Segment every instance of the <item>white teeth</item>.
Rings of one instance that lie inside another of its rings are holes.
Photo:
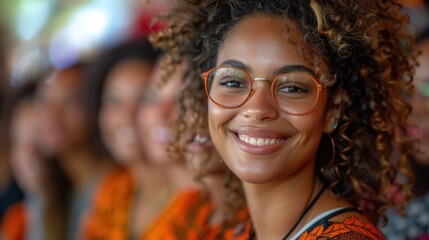
[[[271,139],[265,139],[264,145],[269,145],[271,141],[269,140]]]
[[[239,135],[239,139],[242,141],[246,142],[248,144],[256,146],[264,146],[277,144],[283,141],[283,139],[277,138],[256,138],[248,137],[243,135]]]

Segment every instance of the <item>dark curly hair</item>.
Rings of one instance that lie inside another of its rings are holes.
[[[329,87],[329,106],[341,109],[338,126],[331,134],[335,142],[335,155],[331,158],[331,142],[329,136],[323,136],[318,153],[330,156],[317,160],[317,169],[321,170],[320,175],[333,194],[354,204],[361,207],[366,214],[376,220],[380,217],[385,221],[384,211],[395,204],[403,211],[406,202],[411,198],[410,189],[414,178],[406,161],[414,148],[414,141],[407,136],[405,129],[411,108],[406,100],[412,91],[412,83],[417,53],[412,37],[406,27],[410,19],[401,13],[401,5],[395,0],[285,0],[281,1],[259,0],[205,0],[201,1],[189,0],[182,0],[164,18],[170,25],[152,37],[152,42],[167,53],[169,65],[165,72],[165,77],[183,60],[183,56],[191,55],[189,74],[184,80],[185,89],[181,93],[181,112],[176,129],[179,138],[184,131],[196,131],[197,123],[206,111],[207,103],[203,83],[198,77],[201,73],[215,67],[219,48],[227,33],[240,21],[252,14],[264,14],[292,21],[303,35],[302,39],[289,39],[293,41],[299,41],[297,45],[306,59],[311,59],[312,66],[323,85]],[[394,203],[388,192],[396,178],[406,179],[398,186],[398,192],[405,200],[400,203]],[[196,117],[194,122],[185,121],[185,114],[190,114]],[[334,101],[333,96],[341,96],[341,102]]]

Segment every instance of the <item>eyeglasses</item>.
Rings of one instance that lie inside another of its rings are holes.
[[[418,85],[416,85],[417,91],[417,93],[419,97],[423,102],[428,109],[429,109],[429,79],[425,81],[423,81]]]
[[[420,86],[417,87],[417,88],[419,95],[425,98],[429,98],[429,79],[426,81],[422,82]]]
[[[245,70],[239,68],[229,67],[217,67],[200,75],[204,81],[206,94],[212,102],[221,107],[229,109],[237,108],[241,106],[252,96],[253,91],[253,85],[255,81],[267,81],[271,83],[271,93],[273,101],[282,112],[292,115],[302,115],[311,111],[316,104],[320,93],[324,88],[315,78],[308,74],[300,72],[292,72],[284,73],[279,75],[271,81],[264,78],[257,78],[253,79]]]

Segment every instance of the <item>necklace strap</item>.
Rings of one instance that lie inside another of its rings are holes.
[[[302,219],[306,214],[314,205],[321,196],[326,188],[324,184],[323,186],[319,191],[317,195],[313,198],[301,214],[300,216],[293,226],[289,231],[282,239],[282,240],[286,240],[291,234],[295,229],[301,221]],[[252,227],[248,240],[252,240],[255,239],[255,232]]]
[[[319,190],[318,194],[314,197],[301,214],[300,216],[293,226],[289,231],[282,239],[282,240],[286,240],[296,228],[303,218],[307,213],[314,205],[320,197],[324,191],[325,189],[325,185],[323,185],[323,187]]]

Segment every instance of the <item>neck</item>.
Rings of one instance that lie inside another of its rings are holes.
[[[141,192],[151,193],[155,193],[161,191],[165,191],[167,184],[165,173],[161,168],[145,162],[141,159],[138,161],[133,161],[133,164],[130,164],[127,168],[131,175],[134,180],[135,185],[137,189]]]
[[[89,149],[84,148],[82,149],[75,149],[60,155],[60,164],[68,178],[70,179],[74,193],[79,191],[86,186],[89,181],[105,167],[105,162],[101,160],[101,156],[95,152]]]
[[[127,168],[131,175],[134,181],[136,193],[134,200],[133,207],[131,231],[133,232],[133,235],[140,235],[160,213],[165,207],[168,202],[171,198],[171,190],[166,178],[165,171],[159,167],[145,162],[141,159],[138,161],[133,161]]]
[[[213,206],[214,212],[210,220],[210,224],[215,225],[221,224],[224,220],[225,216],[227,212],[227,206],[225,206],[225,200],[227,196],[227,190],[225,187],[225,182],[226,174],[222,173],[216,174],[210,174],[202,179],[206,183],[208,191],[210,195],[210,200]]]
[[[176,193],[187,188],[194,187],[198,187],[195,183],[192,177],[192,173],[189,170],[185,164],[173,164],[166,169],[167,173],[167,179],[168,183],[171,187],[172,191]]]
[[[257,239],[282,239],[290,230],[297,221],[311,200],[319,191],[322,184],[316,178],[314,172],[314,166],[305,167],[297,173],[287,178],[277,182],[265,184],[259,184],[243,183],[243,187],[246,195],[247,202],[254,227],[256,233]],[[311,215],[311,209],[309,214],[303,218],[297,228],[293,231],[291,236],[308,221],[308,215]]]

